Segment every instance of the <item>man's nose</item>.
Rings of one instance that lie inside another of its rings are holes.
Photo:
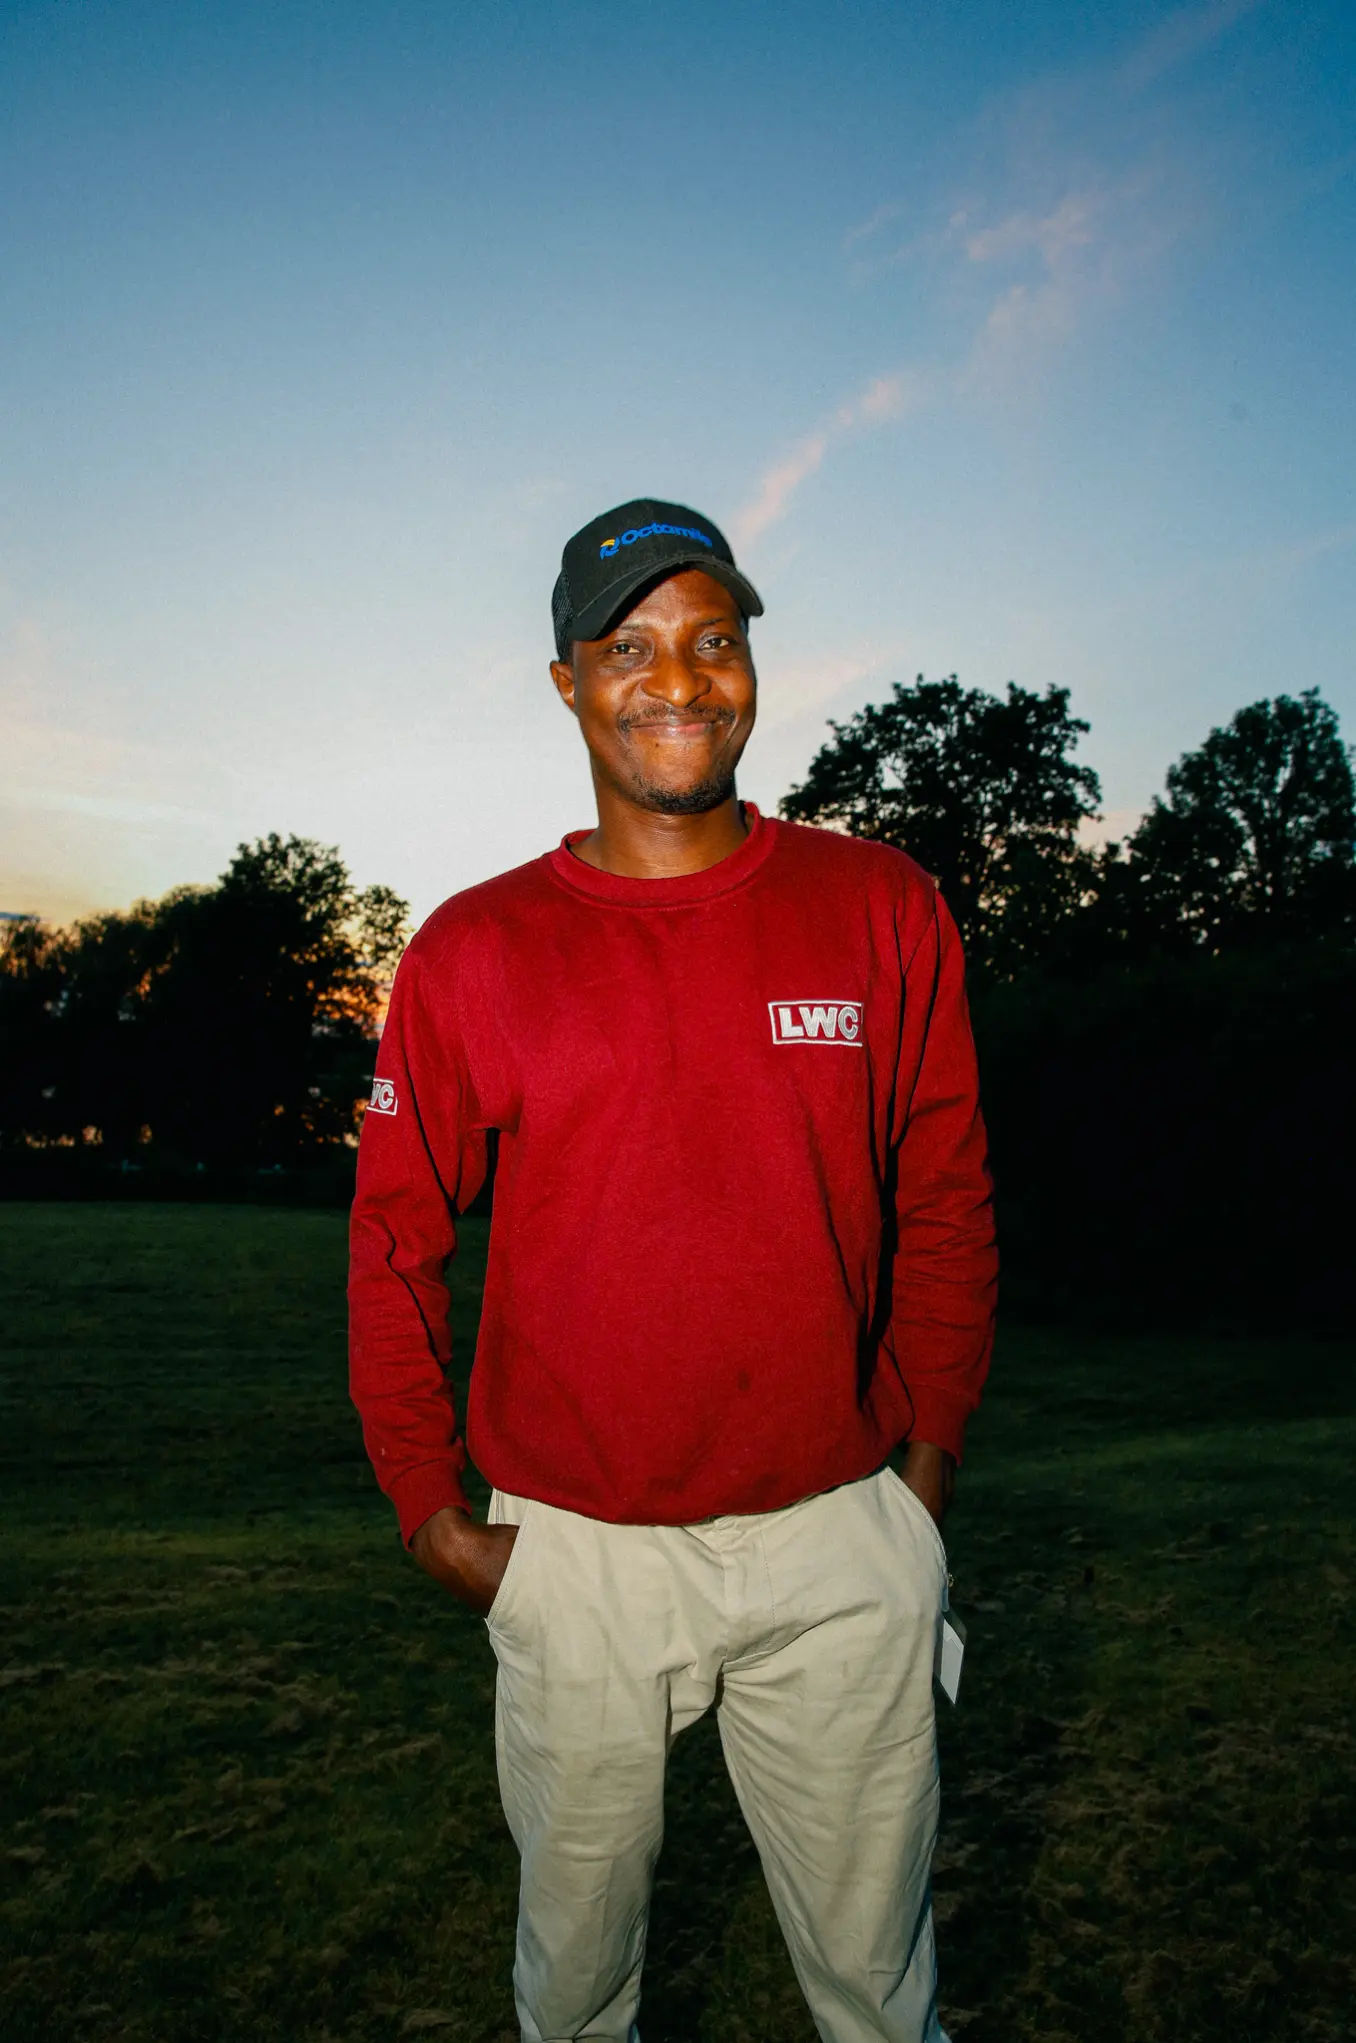
[[[706,693],[710,685],[709,677],[688,662],[685,652],[675,648],[658,650],[644,681],[644,692],[677,708],[686,707]]]

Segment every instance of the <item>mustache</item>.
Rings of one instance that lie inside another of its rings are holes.
[[[736,720],[734,711],[730,709],[701,710],[691,709],[661,711],[624,716],[619,720],[622,730],[629,730],[661,725],[697,722],[730,725]]]

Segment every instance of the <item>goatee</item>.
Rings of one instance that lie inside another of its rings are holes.
[[[719,807],[732,798],[735,788],[735,777],[732,770],[708,778],[685,790],[677,790],[642,779],[636,786],[636,793],[644,806],[658,812],[673,815],[688,815],[704,813]]]

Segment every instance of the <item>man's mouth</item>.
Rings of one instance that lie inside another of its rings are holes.
[[[713,716],[700,716],[628,719],[623,720],[622,728],[628,735],[637,731],[684,738],[703,735],[710,731],[722,731],[734,721],[732,716],[723,715]]]

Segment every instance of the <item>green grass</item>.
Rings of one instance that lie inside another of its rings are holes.
[[[491,1747],[492,1660],[482,1626],[436,1593],[403,1554],[366,1467],[343,1385],[343,1220],[337,1215],[233,1208],[8,1205],[0,1209],[4,1577],[0,1765],[0,1986],[6,2041],[356,2043],[428,2032],[458,2043],[510,2043],[515,1864],[498,1806]],[[1250,2043],[1347,2038],[1356,2030],[1356,1755],[1353,1751],[1356,1390],[1350,1350],[1333,1343],[1106,1338],[1016,1332],[1004,1338],[948,1532],[970,1649],[960,1708],[944,1722],[945,1810],[937,1877],[945,2011],[955,2043]],[[645,2043],[812,2043],[752,1855],[705,1723],[678,1745],[646,1978]],[[455,1273],[460,1354],[470,1355],[486,1230],[472,1222]]]

